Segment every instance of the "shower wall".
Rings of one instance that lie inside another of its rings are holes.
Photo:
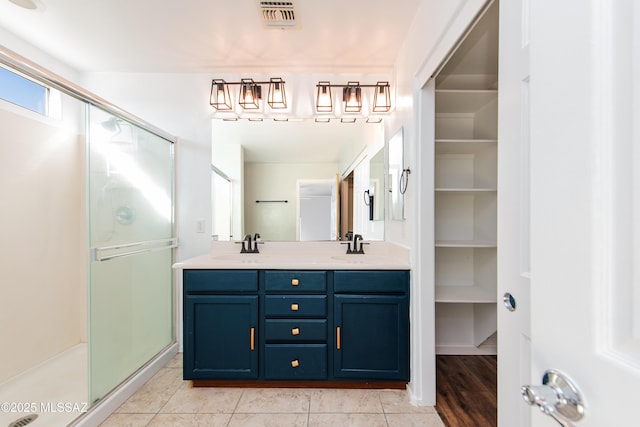
[[[44,117],[0,100],[0,127],[2,134],[0,141],[0,198],[2,205],[0,212],[0,269],[2,276],[0,283],[0,336],[3,342],[2,362],[0,366],[0,383],[87,339],[86,240],[84,121],[84,105],[79,101],[63,95],[62,119]]]

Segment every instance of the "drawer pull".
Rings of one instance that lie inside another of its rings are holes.
[[[291,285],[294,286],[298,286],[299,284],[299,280],[297,279],[292,279],[291,281]]]
[[[291,333],[291,334],[295,336],[300,334],[300,329],[298,328],[292,328]]]
[[[341,329],[342,328],[338,327],[336,329],[336,346],[339,351],[341,348]]]
[[[250,348],[252,351],[255,350],[255,328],[251,327],[253,328],[250,328]]]
[[[299,366],[299,360],[295,359],[296,360],[291,361],[291,365],[294,369],[295,368]]]
[[[291,304],[291,310],[294,311],[298,311],[299,309],[299,305],[297,304]]]

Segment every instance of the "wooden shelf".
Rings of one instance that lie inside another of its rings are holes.
[[[463,286],[457,285],[453,286],[441,285],[435,285],[435,301],[438,303],[497,303],[497,296],[495,292],[486,288],[476,285]]]

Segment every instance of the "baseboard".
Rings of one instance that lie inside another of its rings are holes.
[[[191,387],[222,387],[226,388],[230,387],[253,388],[326,388],[349,389],[396,389],[405,390],[407,383],[402,381],[310,381],[300,380],[288,381],[284,380],[280,381],[268,380],[259,381],[245,380],[191,380]]]
[[[86,413],[75,420],[67,427],[94,427],[100,424],[105,420],[120,406],[174,357],[178,352],[178,343],[173,343],[133,374],[126,380],[112,391]]]

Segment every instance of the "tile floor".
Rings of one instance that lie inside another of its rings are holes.
[[[167,366],[163,368],[108,418],[100,427],[159,427],[163,426],[242,427],[318,427],[326,426],[373,427],[445,427],[433,407],[417,407],[410,404],[407,393],[400,390],[307,389],[267,388],[190,388],[190,382],[182,380],[182,355],[178,354]]]

